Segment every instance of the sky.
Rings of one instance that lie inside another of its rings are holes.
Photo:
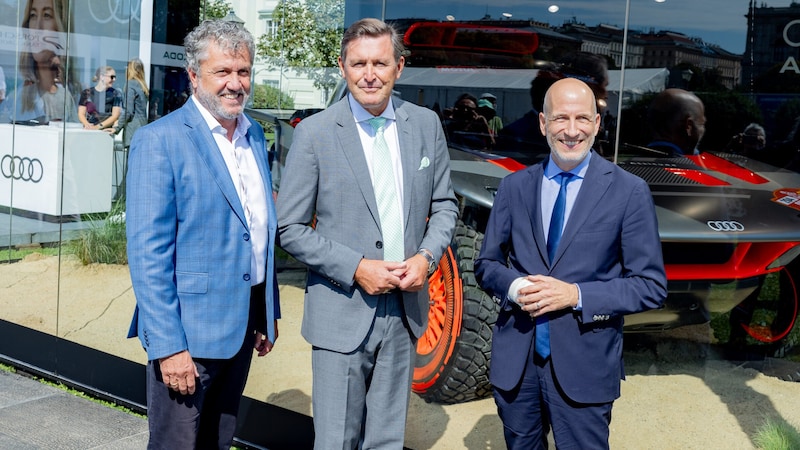
[[[603,23],[622,27],[625,23],[626,0],[460,0],[456,1],[438,0],[387,0],[386,18],[423,17],[444,20],[447,15],[452,15],[457,20],[473,20],[482,18],[486,14],[498,19],[502,18],[504,13],[511,14],[512,19],[531,19],[547,22],[551,25],[560,25],[573,19],[591,26]],[[750,0],[665,0],[659,3],[654,0],[630,0],[629,22],[631,30],[646,31],[670,30],[701,38],[706,42],[718,45],[730,52],[740,54],[744,52],[746,38],[747,14]],[[787,7],[791,0],[768,1],[770,7]],[[560,7],[556,13],[548,13],[548,7],[555,4]],[[766,0],[758,0],[759,5]]]

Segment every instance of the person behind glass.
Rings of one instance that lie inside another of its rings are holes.
[[[444,121],[443,126],[447,132],[449,137],[456,142],[467,140],[472,141],[480,141],[484,147],[494,144],[494,139],[486,118],[478,113],[477,107],[478,101],[474,96],[468,93],[463,93],[457,99],[452,109],[452,115]]]
[[[144,66],[140,59],[136,58],[128,61],[126,72],[126,91],[124,103],[125,107],[124,116],[122,121],[123,135],[123,144],[126,149],[130,147],[130,143],[134,134],[138,129],[147,124],[147,118],[149,90],[145,81]]]
[[[251,90],[250,83],[255,47],[252,35],[244,28],[230,21],[202,21],[184,40],[188,76],[193,93],[183,107],[139,129],[133,136],[130,149],[126,204],[126,221],[129,268],[137,304],[128,337],[138,336],[147,353],[147,387],[149,435],[149,449],[229,448],[233,439],[239,407],[254,349],[260,357],[270,353],[278,336],[277,321],[280,316],[278,284],[274,257],[277,228],[264,130],[243,111]]]
[[[749,123],[742,132],[733,136],[726,146],[725,150],[731,153],[744,155],[756,159],[761,160],[766,146],[766,131],[762,126],[756,123]]]
[[[489,92],[481,94],[478,100],[478,112],[487,119],[489,128],[493,135],[497,135],[499,131],[503,128],[503,122],[501,117],[497,113],[497,97]]]
[[[648,123],[652,132],[652,140],[646,147],[660,151],[671,157],[679,157],[699,153],[697,147],[705,132],[705,126],[706,120],[703,102],[694,94],[686,90],[675,88],[669,88],[656,95],[648,109]]]
[[[556,81],[546,94],[539,126],[552,150],[547,160],[507,176],[501,181],[491,211],[475,272],[481,287],[499,303],[499,311],[493,331],[490,378],[508,449],[546,449],[546,436],[551,426],[557,448],[591,449],[608,448],[609,427],[613,402],[620,396],[620,380],[625,377],[622,360],[623,319],[624,315],[661,307],[666,296],[666,282],[654,204],[646,182],[611,163],[591,149],[600,127],[600,117],[592,90],[586,83],[572,77]]]
[[[318,449],[402,448],[417,342],[427,326],[429,303],[427,279],[450,242],[456,221],[457,206],[450,179],[448,149],[441,125],[434,111],[392,97],[392,88],[404,69],[402,38],[392,26],[369,17],[353,23],[343,34],[339,67],[350,91],[341,101],[301,121],[295,129],[278,196],[277,203],[281,247],[308,267],[302,335],[312,346],[314,447]]]
[[[1,65],[0,67],[0,105],[5,99],[6,95],[6,91],[7,85],[6,86],[5,74],[3,69]]]
[[[35,52],[19,52],[19,74],[23,81],[19,88],[11,94],[2,106],[2,116],[7,116],[13,121],[27,121],[36,120],[43,124],[52,121],[61,121],[78,122],[77,110],[72,92],[78,92],[80,88],[73,71],[74,63],[69,72],[65,71],[61,56],[56,54],[57,47],[48,48],[44,45]],[[38,31],[65,33],[67,29],[72,29],[70,12],[67,0],[29,0],[26,4],[20,28],[32,30],[27,32],[35,36]],[[50,42],[39,39],[34,42]]]
[[[115,70],[109,66],[100,66],[96,71],[93,79],[96,83],[94,87],[83,90],[79,101],[78,116],[85,129],[96,130],[103,130],[113,134],[117,132],[117,122],[121,115],[124,100],[122,92],[112,86],[117,77]]]

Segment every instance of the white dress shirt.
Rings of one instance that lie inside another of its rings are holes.
[[[390,97],[389,103],[380,116],[386,118],[386,122],[384,130],[384,137],[388,145],[391,156],[398,202],[397,206],[400,210],[400,217],[405,217],[403,213],[403,170],[400,153],[398,136],[393,104]],[[372,164],[373,158],[373,144],[375,137],[375,132],[368,120],[374,116],[363,108],[349,93],[348,100],[356,123],[370,175],[374,186],[374,177]]]
[[[251,275],[251,285],[255,285],[265,281],[266,271],[268,229],[267,202],[263,179],[257,165],[254,155],[247,138],[247,131],[251,124],[249,120],[241,113],[237,119],[237,125],[231,141],[227,139],[227,132],[203,105],[192,95],[193,100],[204,118],[220,151],[244,210],[246,201],[249,210],[248,225],[252,249],[251,256]],[[246,199],[240,181],[240,170],[248,172],[241,178],[246,184]],[[236,156],[237,152],[241,152],[244,164],[240,167]]]

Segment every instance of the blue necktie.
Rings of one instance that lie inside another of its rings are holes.
[[[568,172],[563,172],[556,176],[560,182],[560,189],[553,210],[551,217],[548,235],[547,245],[548,257],[552,264],[561,236],[564,223],[566,206],[566,188],[573,175]],[[549,323],[547,317],[543,315],[536,318],[535,343],[535,350],[541,357],[546,359],[550,354]]]

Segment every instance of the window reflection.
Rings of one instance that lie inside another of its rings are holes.
[[[447,123],[464,93],[474,98],[469,124],[452,127],[451,144],[475,153],[489,151],[525,166],[544,157],[548,149],[538,128],[538,114],[546,82],[570,75],[594,84],[603,120],[598,150],[644,178],[662,177],[650,184],[667,212],[659,218],[718,237],[706,221],[735,221],[754,234],[721,244],[686,242],[686,230],[663,232],[665,241],[676,243],[664,252],[680,274],[672,280],[686,290],[677,299],[691,305],[702,305],[709,295],[728,296],[735,306],[747,291],[758,292],[767,260],[744,280],[721,271],[726,287],[698,286],[690,276],[711,265],[719,270],[752,237],[767,241],[797,239],[800,183],[793,172],[800,170],[800,93],[800,4],[776,7],[753,1],[708,0],[703,2],[626,0],[497,2],[406,0],[367,1],[343,0],[345,18],[326,22],[334,14],[313,16],[320,29],[335,33],[362,16],[383,17],[405,32],[409,51],[406,69],[395,87],[403,99],[435,109]],[[0,64],[5,82],[5,98],[0,104],[0,220],[3,255],[26,239],[54,244],[74,240],[81,228],[110,213],[125,168],[120,136],[81,128],[77,114],[80,91],[95,86],[91,79],[97,67],[108,66],[118,75],[115,86],[123,91],[127,61],[142,58],[150,89],[149,122],[179,107],[190,96],[181,54],[182,37],[199,21],[200,1],[154,1],[144,15],[139,0],[113,2],[50,0],[0,1]],[[113,281],[79,278],[86,270],[63,254],[53,269],[52,258],[36,262],[34,271],[41,270],[24,297],[0,294],[0,318],[135,359],[143,357],[134,343],[122,339],[134,298],[125,292],[124,265]],[[669,173],[652,167],[664,162],[646,146],[652,141],[647,109],[655,95],[668,87],[693,91],[705,104],[706,129],[697,149],[706,156],[668,162],[676,166]],[[337,97],[332,90],[320,89],[302,69],[285,65],[270,68],[257,60],[255,80],[292,99],[297,109],[321,108]],[[242,0],[230,2],[239,16],[258,27],[251,31],[289,41],[268,9],[256,10]],[[742,177],[769,181],[746,184],[742,192],[719,201],[720,191],[691,191],[711,166],[716,167],[716,183],[742,183]],[[103,291],[108,299],[125,299],[83,307],[79,300],[86,290]],[[606,65],[600,72],[574,64],[575,55],[591,55]],[[685,196],[668,198],[663,192],[677,184]],[[782,269],[773,276],[784,286],[792,274]],[[120,350],[112,341],[133,345]],[[301,48],[294,40],[286,49]],[[476,123],[474,113],[486,119]],[[153,20],[142,25],[143,16]]]

